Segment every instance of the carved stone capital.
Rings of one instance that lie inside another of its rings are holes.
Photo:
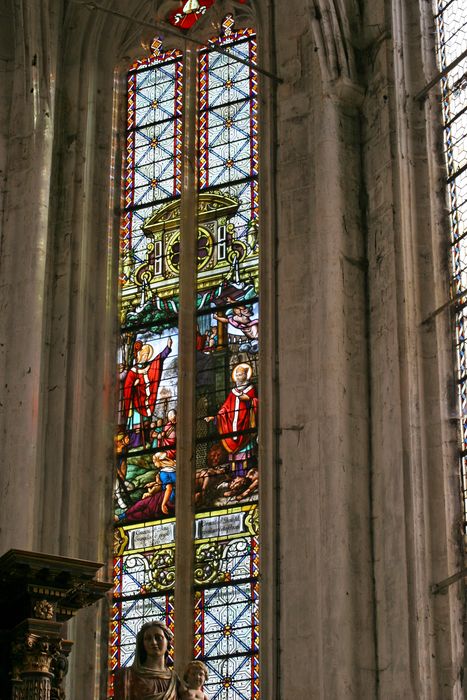
[[[26,625],[21,625],[11,644],[12,678],[12,694],[13,700],[65,700],[64,682],[68,667],[68,658],[73,643],[59,637],[60,623],[43,623],[30,619]],[[44,627],[43,633],[39,630],[31,631],[31,627],[37,628],[38,624]]]
[[[29,632],[22,632],[12,644],[13,676],[15,680],[21,680],[25,674],[50,674],[53,654],[55,653],[54,644],[49,637]]]

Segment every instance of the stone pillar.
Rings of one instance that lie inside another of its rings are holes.
[[[452,336],[448,309],[449,289],[447,213],[445,209],[439,97],[435,90],[422,105],[413,98],[436,73],[432,7],[429,3],[385,2],[367,3],[367,26],[387,29],[368,51],[368,81],[363,112],[364,172],[367,193],[369,318],[372,469],[372,508],[375,596],[377,602],[376,633],[378,680],[378,699],[403,698],[407,700],[450,700],[464,697],[462,645],[462,592],[458,583],[449,588],[446,595],[433,595],[431,586],[462,568],[459,523],[460,486],[457,473],[458,449],[453,407],[455,400]]]
[[[65,700],[64,680],[68,669],[68,658],[73,643],[64,638],[64,623],[80,609],[94,603],[108,591],[112,584],[96,581],[93,576],[102,565],[74,559],[11,550],[0,558],[0,605],[2,610],[1,633],[3,644],[2,657],[8,660],[8,678],[6,674],[0,677],[0,691],[2,699],[9,697],[13,700]]]
[[[336,29],[345,25],[338,3],[324,2],[322,14],[312,12],[304,3],[278,4],[277,25],[289,40],[278,39],[278,73],[284,81],[278,88],[277,138],[279,143],[277,172],[278,250],[277,257],[279,380],[279,523],[280,628],[279,695],[284,698],[303,697],[318,700],[376,697],[370,494],[370,465],[366,280],[365,225],[361,210],[360,111],[363,91],[351,67],[339,64],[342,55],[349,55],[352,46]],[[336,32],[319,21],[312,38],[306,34],[315,17],[335,17]]]
[[[44,432],[45,369],[48,341],[46,337],[48,293],[50,288],[48,266],[52,160],[55,117],[55,76],[57,72],[57,30],[60,23],[61,3],[41,2],[30,3],[21,1],[3,4],[6,9],[10,5],[11,13],[1,18],[10,34],[6,49],[11,56],[8,78],[11,94],[8,104],[4,104],[2,127],[3,142],[8,145],[1,157],[1,167],[4,172],[1,197],[4,207],[2,218],[2,252],[0,262],[2,289],[0,301],[0,371],[3,377],[0,410],[1,459],[0,488],[2,495],[2,508],[0,512],[0,531],[3,545],[34,549],[40,528],[36,527],[42,478],[41,466]],[[21,479],[17,479],[17,466],[21,462]]]

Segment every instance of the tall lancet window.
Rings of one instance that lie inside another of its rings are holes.
[[[167,50],[158,38],[153,42],[151,55],[131,66],[127,78],[127,119],[124,196],[121,233],[121,339],[119,353],[120,398],[115,495],[115,592],[111,633],[111,671],[132,664],[136,633],[144,621],[162,618],[179,635],[188,635],[193,657],[206,663],[210,675],[204,689],[211,699],[246,700],[259,699],[258,664],[258,578],[259,574],[258,513],[258,373],[259,339],[258,155],[256,41],[253,28],[236,28],[232,14],[222,19],[219,35],[187,51]],[[167,19],[183,32],[197,22],[211,7],[213,0],[182,4]],[[191,618],[181,622],[181,610]]]
[[[467,525],[467,6],[464,0],[435,0],[434,7],[437,35],[437,57],[441,75],[440,79],[441,87],[445,153],[447,169],[447,184],[451,234],[452,284],[452,294],[455,305],[456,339],[458,366],[458,396],[460,416],[461,444],[461,468],[464,510],[464,530]]]

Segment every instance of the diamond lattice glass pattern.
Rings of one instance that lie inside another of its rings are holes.
[[[466,226],[467,214],[467,55],[463,56],[467,51],[467,4],[462,0],[437,0],[434,4],[434,9],[437,34],[437,57],[440,70],[446,72],[441,80],[441,93],[444,128],[445,156],[448,176],[447,183],[451,229],[452,257],[453,276],[452,281],[452,294],[456,301],[456,340],[457,346],[460,423],[462,440],[461,451],[461,469],[464,504],[464,521],[467,526],[467,368],[466,364],[467,294],[467,230]],[[450,67],[457,60],[457,65]]]
[[[207,665],[210,676],[205,688],[210,698],[218,700],[255,700],[259,699],[258,626],[259,564],[258,526],[258,487],[259,477],[257,419],[259,403],[257,389],[259,347],[259,256],[258,223],[259,218],[258,177],[257,76],[251,64],[256,62],[256,40],[251,30],[235,31],[232,16],[224,19],[222,36],[215,41],[230,53],[228,57],[209,48],[199,51],[199,165],[200,191],[198,205],[199,229],[205,239],[203,264],[198,266],[197,317],[196,435],[195,490],[196,518],[195,569],[195,657]]]
[[[113,671],[132,664],[137,631],[146,620],[162,619],[173,629],[174,622],[173,594],[175,577],[176,424],[178,381],[178,293],[179,221],[181,182],[182,56],[178,51],[161,52],[161,41],[154,40],[151,56],[134,64],[128,74],[127,140],[124,166],[125,184],[120,244],[121,328],[118,369],[120,384],[118,430],[116,438],[117,466],[115,485],[115,551],[114,572],[115,586],[113,612],[111,624],[110,698],[113,694]],[[172,227],[164,226],[166,216],[171,217]]]

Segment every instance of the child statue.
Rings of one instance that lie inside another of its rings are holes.
[[[166,662],[168,647],[173,637],[172,633],[163,622],[157,620],[143,624],[136,637],[136,644],[135,657],[132,667],[117,670],[115,681],[115,700],[168,700],[180,700],[182,696],[180,680],[173,670],[168,668]]]
[[[208,696],[204,693],[203,688],[204,683],[208,680],[208,670],[205,664],[200,661],[191,661],[187,666],[183,679],[187,685],[181,695],[182,700],[209,700]]]

